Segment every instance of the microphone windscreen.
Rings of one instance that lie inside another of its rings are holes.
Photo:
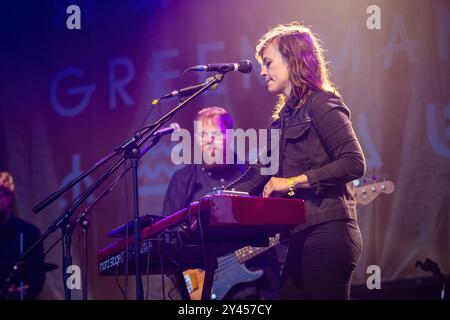
[[[243,73],[250,73],[252,70],[252,65],[251,61],[247,60],[244,60],[239,63],[238,70],[239,71]]]

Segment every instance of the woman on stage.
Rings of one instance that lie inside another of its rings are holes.
[[[270,128],[277,128],[281,130],[279,145],[279,172],[272,177],[261,175],[262,164],[254,164],[239,178],[227,188],[256,194],[262,190],[263,197],[278,196],[305,199],[306,223],[291,230],[289,249],[282,274],[279,299],[349,299],[352,275],[362,253],[362,242],[357,220],[356,203],[353,196],[353,181],[365,173],[365,159],[360,145],[352,127],[349,109],[329,80],[324,58],[318,40],[309,29],[297,23],[274,27],[262,37],[256,48],[256,57],[261,65],[261,74],[264,78],[269,92],[278,96]]]

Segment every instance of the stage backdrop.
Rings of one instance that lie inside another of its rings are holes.
[[[372,203],[359,209],[359,218],[365,246],[362,259],[354,278],[354,283],[365,283],[368,265],[379,265],[383,281],[429,275],[415,268],[416,261],[428,257],[439,263],[442,271],[450,275],[449,239],[450,175],[450,67],[450,6],[448,1],[366,1],[356,0],[334,1],[315,0],[271,1],[250,0],[204,1],[139,0],[121,1],[18,1],[2,6],[2,28],[0,117],[1,169],[11,171],[16,180],[18,216],[36,224],[43,233],[68,204],[100,175],[94,173],[37,216],[31,211],[33,206],[85,170],[128,138],[143,122],[148,112],[147,124],[174,106],[175,101],[167,100],[152,109],[151,100],[176,88],[183,70],[193,65],[216,62],[234,62],[249,58],[255,64],[252,74],[229,73],[215,92],[208,92],[195,100],[172,119],[183,127],[191,129],[194,115],[202,107],[216,105],[227,108],[235,119],[238,128],[264,128],[268,122],[275,99],[266,92],[254,55],[255,42],[271,26],[298,20],[309,26],[322,40],[334,81],[352,112],[352,120],[366,155],[369,181],[374,176],[394,181],[396,191],[389,195],[382,194]],[[89,298],[123,298],[114,278],[99,278],[96,269],[96,251],[113,241],[107,237],[108,231],[130,219],[132,214],[130,174],[89,214]],[[168,181],[178,167],[170,162],[170,152],[174,144],[166,136],[140,163],[139,174],[141,214],[160,214]],[[63,298],[60,268],[47,274],[47,282],[40,298]],[[81,11],[81,29],[68,30],[66,8],[72,4],[78,5]],[[381,17],[380,29],[369,29],[367,7],[373,4],[379,5]],[[81,231],[77,228],[74,234],[74,263],[81,264]],[[155,299],[161,298],[159,278],[151,277],[149,297]],[[47,261],[61,265],[61,252],[59,244],[47,255]],[[187,85],[203,81],[207,74],[187,74],[182,84]],[[129,278],[128,297],[133,298],[133,279]],[[58,235],[54,235],[44,243],[48,248]],[[74,298],[80,298],[80,290],[74,290]],[[125,278],[119,277],[118,281],[125,287]]]

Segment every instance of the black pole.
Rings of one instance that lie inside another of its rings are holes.
[[[95,200],[87,207],[83,210],[79,217],[74,223],[74,225],[80,224],[82,230],[83,236],[83,241],[82,245],[83,249],[83,261],[82,263],[83,267],[82,278],[83,276],[82,285],[82,290],[83,300],[88,300],[88,238],[89,220],[87,219],[87,215],[98,202],[104,197],[117,185],[120,180],[129,169],[130,168],[125,168],[125,169]]]
[[[140,227],[139,214],[139,206],[138,183],[138,163],[140,152],[138,146],[135,146],[131,151],[130,155],[132,171],[132,187],[134,207],[134,255],[135,269],[136,291],[136,300],[143,300],[143,287],[141,275],[140,261],[141,241]]]
[[[83,248],[82,277],[82,292],[83,300],[88,300],[88,236],[89,222],[86,217],[86,213],[84,210],[80,217],[80,221],[82,232],[82,244]]]
[[[65,219],[62,227],[63,239],[62,243],[64,255],[63,256],[63,272],[64,292],[65,300],[71,300],[71,290],[68,286],[67,282],[68,278],[67,270],[70,265],[72,265],[71,246],[71,241],[73,228],[71,222],[67,219]]]
[[[107,162],[113,157],[118,154],[116,150],[103,158],[95,164],[91,168],[84,172],[57,191],[50,195],[45,199],[35,206],[33,208],[34,213],[38,213],[60,197],[64,193],[68,190],[73,186],[90,174],[95,171],[101,166]]]

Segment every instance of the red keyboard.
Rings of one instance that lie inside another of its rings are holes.
[[[172,214],[141,230],[142,245],[141,250],[143,267],[140,269],[144,272],[155,273],[160,273],[160,257],[164,260],[164,272],[170,273],[173,269],[169,266],[179,268],[191,268],[202,267],[204,260],[200,244],[213,248],[216,256],[220,256],[247,245],[260,246],[268,245],[268,237],[284,231],[288,228],[305,222],[305,211],[303,199],[266,198],[246,196],[212,195],[203,198],[200,202],[194,202],[189,207]],[[106,247],[99,250],[98,255],[99,271],[101,275],[110,275],[123,274],[126,248],[130,250],[128,255],[130,275],[133,270],[132,264],[133,236],[129,235],[128,239],[123,238]],[[170,234],[163,235],[171,230]]]

